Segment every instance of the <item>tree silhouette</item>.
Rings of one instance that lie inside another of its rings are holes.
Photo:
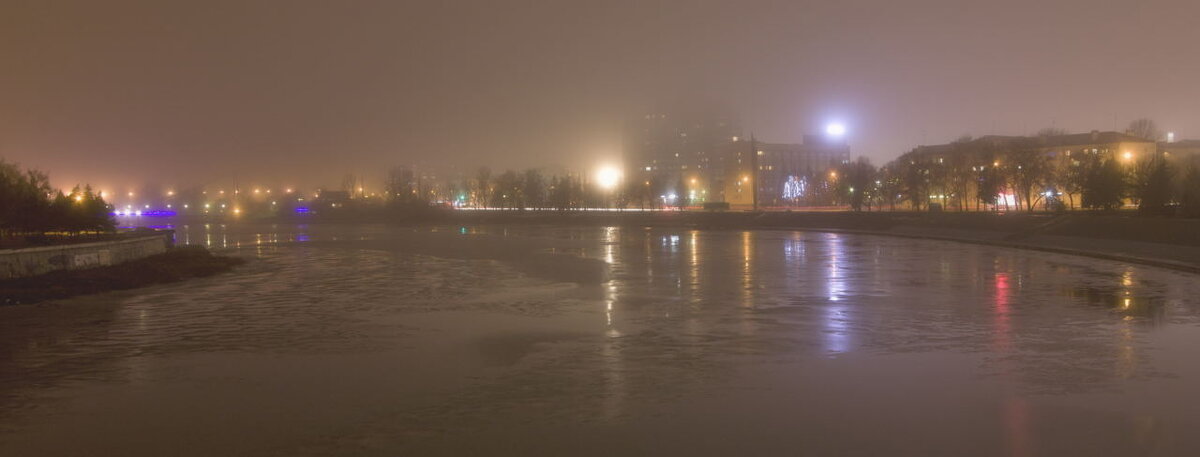
[[[1121,208],[1125,191],[1125,178],[1118,162],[1113,158],[1095,160],[1088,168],[1081,196],[1082,205],[1087,208],[1111,210]]]
[[[1190,165],[1182,183],[1181,196],[1181,215],[1194,218],[1200,217],[1200,165],[1194,163]]]
[[[1157,141],[1162,137],[1162,133],[1158,128],[1157,124],[1153,120],[1146,118],[1141,118],[1135,120],[1130,123],[1127,129],[1127,133],[1140,138],[1152,141]]]
[[[1140,163],[1133,175],[1132,193],[1138,204],[1139,213],[1147,215],[1165,215],[1170,214],[1171,210],[1170,204],[1174,198],[1172,184],[1173,171],[1165,158],[1155,156]]]

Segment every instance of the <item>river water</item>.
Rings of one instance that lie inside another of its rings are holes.
[[[831,233],[590,227],[427,227],[193,224],[175,226],[180,244],[200,244],[250,261],[229,275],[38,305],[0,307],[0,456],[323,455],[997,455],[1200,455],[1200,281],[1193,275],[1109,261],[956,243]]]

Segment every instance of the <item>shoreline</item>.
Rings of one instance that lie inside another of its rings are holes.
[[[197,246],[172,247],[166,252],[113,265],[83,269],[59,270],[33,276],[0,280],[0,306],[17,305],[28,305],[77,296],[142,288],[154,285],[180,282],[190,279],[212,276],[230,271],[233,267],[243,264],[246,260],[236,257],[213,255],[208,249]]]

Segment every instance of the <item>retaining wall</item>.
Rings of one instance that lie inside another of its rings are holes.
[[[173,245],[174,231],[166,230],[143,235],[132,235],[127,239],[98,242],[4,250],[0,250],[0,279],[23,277],[36,275],[58,270],[82,269],[116,264],[165,252]]]

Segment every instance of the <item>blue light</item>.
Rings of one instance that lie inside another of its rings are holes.
[[[295,208],[295,213],[300,214],[306,214],[310,212],[310,209],[307,207],[300,206]]]
[[[178,214],[172,210],[149,210],[141,211],[120,210],[110,213],[115,216],[130,216],[153,217],[172,217]]]

